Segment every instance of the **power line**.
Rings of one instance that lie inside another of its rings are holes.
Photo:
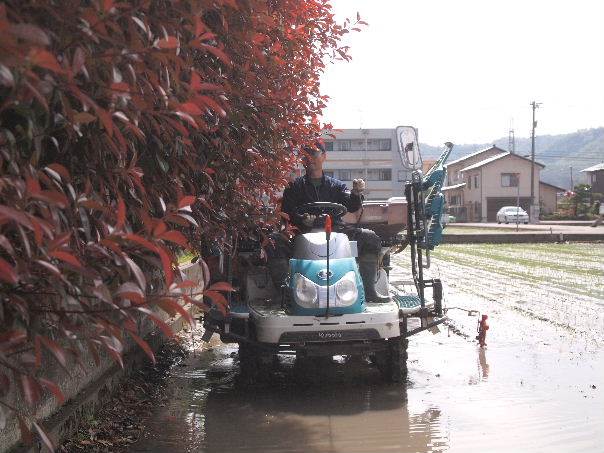
[[[540,159],[557,158],[562,159],[583,160],[589,160],[604,161],[604,157],[576,157],[565,155],[536,155],[535,157]],[[523,156],[528,158],[531,156],[529,155],[528,155]]]

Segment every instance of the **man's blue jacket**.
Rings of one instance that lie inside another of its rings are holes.
[[[330,202],[342,204],[347,208],[348,212],[356,212],[362,205],[362,196],[351,193],[343,182],[323,174],[320,187],[315,187],[310,181],[308,175],[298,177],[284,190],[281,210],[289,215],[290,221],[299,227],[303,227],[301,216],[296,214],[296,209],[305,204],[319,201],[322,202]],[[341,223],[341,217],[333,219],[335,223]]]

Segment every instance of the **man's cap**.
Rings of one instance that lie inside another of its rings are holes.
[[[312,147],[309,145],[303,146],[303,150],[307,152],[308,153],[314,153],[318,150],[322,153],[326,152],[324,145],[319,141],[315,141]]]

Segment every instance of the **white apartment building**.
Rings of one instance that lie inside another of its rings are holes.
[[[393,196],[404,196],[404,181],[410,178],[410,174],[401,167],[397,146],[396,129],[341,129],[323,136],[327,153],[327,159],[324,165],[324,171],[326,175],[334,177],[346,183],[352,189],[352,179],[363,178],[367,185],[365,199],[386,199]]]

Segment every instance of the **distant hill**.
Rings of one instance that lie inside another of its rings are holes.
[[[565,188],[570,188],[570,169],[572,165],[574,184],[585,182],[585,174],[579,171],[583,169],[604,161],[604,128],[585,129],[570,134],[536,136],[535,143],[535,160],[546,166],[541,173],[541,180],[554,185]],[[491,143],[455,145],[449,160],[454,160],[481,149],[487,148],[493,144],[507,151],[508,147],[508,137],[502,137]],[[516,138],[515,145],[517,154],[526,156],[530,155],[531,142],[530,138]],[[436,158],[442,151],[437,147],[424,144],[420,146],[424,158]]]

